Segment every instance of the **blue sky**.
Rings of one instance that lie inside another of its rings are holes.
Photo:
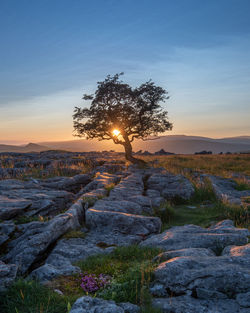
[[[173,1],[167,0],[125,0],[121,1],[105,0],[80,1],[76,0],[0,0],[0,142],[21,142],[72,139],[72,113],[75,105],[82,105],[81,97],[84,92],[91,92],[95,90],[96,82],[104,79],[107,74],[114,74],[121,71],[125,72],[124,80],[134,86],[151,79],[169,91],[171,98],[164,106],[168,109],[170,118],[174,125],[174,129],[170,134],[181,134],[220,137],[250,134],[250,0],[212,0],[208,1],[180,0]]]

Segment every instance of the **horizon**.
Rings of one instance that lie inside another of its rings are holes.
[[[0,4],[0,30],[2,46],[0,52],[0,143],[19,144],[76,140],[72,135],[73,127],[72,117],[74,106],[85,106],[81,98],[83,93],[93,93],[96,88],[96,82],[103,80],[107,75],[125,71],[123,80],[134,87],[150,79],[169,92],[170,98],[161,106],[169,111],[169,119],[173,124],[173,131],[161,135],[173,135],[184,134],[217,139],[250,135],[250,107],[249,103],[250,95],[250,2],[246,0],[238,1],[232,0],[210,1],[204,4],[197,0],[175,2],[159,0],[155,2],[149,0],[134,2],[130,0],[120,3],[112,0],[105,2],[96,0],[89,2],[61,0],[37,2],[3,0]]]
[[[73,139],[67,140],[58,141],[54,140],[46,141],[33,142],[29,141],[30,142],[24,141],[26,142],[20,142],[15,140],[3,141],[5,140],[0,140],[0,145],[7,145],[20,146],[24,146],[30,144],[45,145],[46,143],[50,144],[55,143],[65,143],[71,141],[75,141],[88,140],[86,139],[77,137],[73,137]],[[250,140],[250,135],[229,136],[227,137],[211,137],[195,135],[176,134],[174,135],[161,135],[157,137],[160,139],[160,137],[190,137],[205,138],[214,140],[227,139],[236,138],[240,138],[249,137]],[[96,139],[92,139],[89,141],[97,141]],[[140,141],[142,140],[137,140]]]

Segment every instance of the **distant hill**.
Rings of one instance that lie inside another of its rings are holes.
[[[49,150],[49,148],[38,144],[32,143],[28,143],[30,144],[20,146],[12,145],[10,145],[0,144],[0,152],[16,152],[18,153],[37,152]]]
[[[228,138],[215,139],[206,137],[178,135],[172,135],[168,136],[161,136],[158,140],[142,141],[136,140],[133,144],[133,151],[146,150],[152,153],[163,149],[168,152],[183,154],[192,154],[199,151],[206,150],[212,151],[214,153],[219,153],[249,151],[250,153],[250,136],[244,136]],[[49,147],[51,149],[59,149],[82,152],[86,151],[100,151],[107,150],[124,151],[122,146],[113,144],[112,141],[85,140],[81,139],[80,140],[76,140],[61,142],[44,142],[39,144]]]
[[[250,136],[245,136],[215,139],[206,137],[178,135],[171,135],[169,136],[162,136],[156,140],[144,141],[138,140],[133,143],[133,151],[146,150],[152,153],[163,149],[167,152],[182,154],[192,154],[203,150],[212,151],[213,153],[242,152],[250,151]],[[107,141],[89,140],[79,139],[69,141],[55,142],[29,143],[28,145],[22,146],[8,145],[0,144],[0,152],[37,152],[49,150],[64,150],[78,152],[101,151],[108,150],[123,151],[123,146],[113,144],[111,140]]]

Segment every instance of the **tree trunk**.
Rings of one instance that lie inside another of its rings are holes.
[[[127,139],[129,138],[125,138],[125,143],[123,144],[124,146],[125,152],[125,156],[126,160],[127,160],[134,164],[138,164],[145,165],[146,163],[146,162],[140,159],[134,158],[132,154],[132,146],[129,140]]]

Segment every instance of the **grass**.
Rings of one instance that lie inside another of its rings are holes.
[[[175,174],[185,174],[191,170],[193,172],[200,172],[214,175],[218,175],[227,178],[231,178],[233,173],[240,173],[244,175],[250,175],[250,159],[249,154],[233,154],[229,155],[180,155],[158,156],[139,156],[148,162],[153,162],[158,161],[153,165],[156,167],[164,167],[169,171]]]
[[[233,220],[236,227],[245,228],[249,228],[250,222],[250,206],[242,206],[232,205],[218,201],[217,202],[203,205],[204,204],[192,205],[179,205],[172,207],[173,213],[167,219],[163,220],[163,230],[167,229],[173,226],[182,226],[186,224],[191,224],[198,225],[202,227],[209,227],[212,223],[222,221],[220,220],[229,219]]]
[[[20,216],[15,219],[14,222],[16,225],[29,223],[34,221],[45,222],[49,220],[48,217],[44,217],[39,215],[40,216]]]
[[[237,178],[239,179],[234,179],[234,180],[236,184],[236,185],[235,189],[239,191],[250,190],[250,184],[246,179],[242,178]]]
[[[29,180],[30,178],[39,179],[46,179],[59,176],[63,176],[70,177],[74,175],[79,174],[89,173],[93,168],[94,164],[91,160],[82,158],[75,164],[68,164],[64,165],[57,162],[53,167],[48,167],[41,165],[35,166],[34,167],[32,163],[25,168],[22,168],[22,171],[16,173],[15,178],[23,180]],[[15,162],[9,158],[7,160],[2,156],[0,159],[1,163],[0,168],[15,168]],[[7,178],[14,178],[12,177],[4,177]]]
[[[90,257],[84,261],[76,263],[78,264],[84,274],[85,272],[98,275],[100,274],[104,274],[112,276],[112,282],[109,287],[97,292],[95,296],[103,298],[107,300],[113,300],[117,302],[129,302],[141,305],[144,309],[144,313],[146,307],[150,308],[150,312],[159,312],[154,310],[150,306],[150,295],[148,291],[149,284],[152,278],[153,269],[155,268],[156,264],[150,261],[160,253],[161,249],[144,248],[136,246],[128,246],[126,247],[117,247],[112,253],[107,255],[103,254]],[[70,297],[73,295],[84,295],[84,291],[80,287],[76,275],[71,276],[56,278],[52,283],[54,288],[58,288],[66,295]]]
[[[110,191],[114,189],[115,185],[114,183],[111,183],[105,186],[104,187],[107,192],[107,196],[109,196],[110,192]]]
[[[7,313],[68,313],[71,305],[78,297],[73,296],[69,297],[60,295],[50,289],[45,287],[34,281],[17,280],[8,290],[8,291],[0,295],[0,312]]]
[[[87,235],[83,232],[79,230],[72,230],[67,232],[63,235],[62,239],[63,238],[65,239],[78,238],[85,238],[86,236]]]

